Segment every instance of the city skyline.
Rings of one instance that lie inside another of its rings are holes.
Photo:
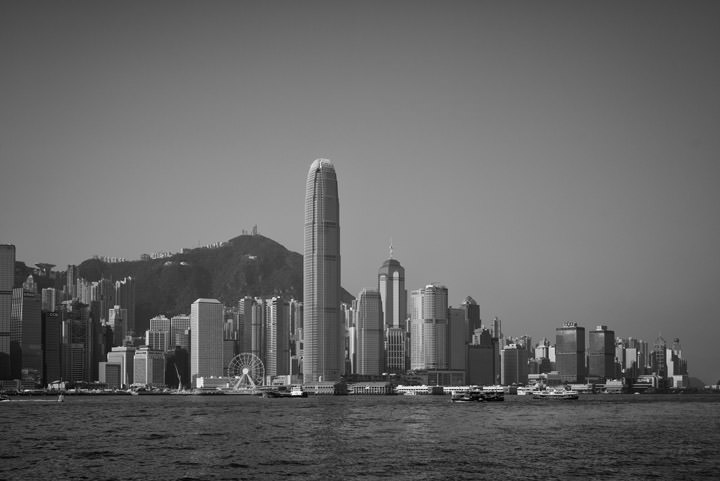
[[[719,254],[717,137],[720,72],[716,53],[720,35],[714,24],[720,7],[711,1],[685,5],[667,2],[517,5],[470,3],[419,6],[409,3],[346,5],[319,3],[281,6],[219,4],[208,9],[189,3],[104,3],[0,4],[1,57],[7,73],[0,78],[1,206],[0,243],[16,244],[18,261],[75,264],[95,254],[131,258],[142,254],[227,240],[252,227],[296,252],[302,252],[299,182],[312,159],[327,156],[339,167],[343,220],[343,286],[352,294],[373,283],[391,238],[410,290],[435,281],[447,286],[453,307],[470,295],[478,301],[483,319],[502,318],[506,332],[542,338],[567,319],[585,326],[608,325],[618,334],[652,340],[660,334],[683,341],[691,374],[711,383],[717,379],[720,353],[712,340],[720,333]]]

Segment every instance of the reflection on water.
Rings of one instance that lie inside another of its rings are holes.
[[[508,396],[504,403],[451,404],[447,396],[349,397],[324,397],[267,399],[241,396],[199,396],[67,397],[64,404],[19,402],[4,403],[1,409],[0,479],[272,479],[288,476],[304,479],[378,478],[407,479],[478,479],[494,477],[536,479],[635,479],[656,476],[666,479],[715,479],[720,457],[720,396],[657,396],[588,396],[572,402],[539,401],[519,396]]]

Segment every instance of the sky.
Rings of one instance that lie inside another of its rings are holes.
[[[314,158],[330,158],[339,178],[342,285],[352,293],[377,285],[377,270],[388,256],[391,238],[394,256],[405,268],[408,291],[433,283],[447,285],[452,306],[471,296],[479,303],[484,322],[499,316],[505,335],[552,339],[563,321],[575,321],[589,330],[604,324],[622,337],[680,339],[691,374],[710,384],[720,379],[720,59],[720,3],[646,1],[444,2],[64,1],[44,2],[2,1],[0,11],[0,242],[17,245],[17,259],[26,263],[77,264],[96,254],[137,259],[143,252],[172,251],[230,239],[257,225],[258,232],[299,253],[303,250],[303,205],[306,174]]]

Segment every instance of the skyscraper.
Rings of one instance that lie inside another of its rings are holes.
[[[605,325],[597,326],[595,330],[589,332],[588,367],[588,377],[599,378],[603,380],[615,378],[615,332],[607,329]]]
[[[14,285],[15,249],[15,245],[0,245],[0,379],[9,379],[11,375],[11,370],[10,361],[11,355],[10,338],[13,289]]]
[[[562,382],[579,383],[585,382],[585,328],[579,326],[574,322],[565,322],[561,327],[556,329],[556,366]]]
[[[125,325],[126,335],[134,335],[137,328],[135,321],[135,279],[131,277],[127,277],[122,280],[115,283],[115,303],[123,309],[127,309],[127,317]],[[110,309],[114,304],[109,306]]]
[[[405,287],[405,270],[396,259],[392,259],[392,248],[390,258],[383,263],[378,272],[378,288],[381,297],[385,328],[400,328],[405,329],[407,317],[407,293]]]
[[[384,331],[383,327],[381,295],[377,290],[364,289],[358,294],[356,319],[357,327],[357,373],[363,375],[380,375],[384,368]]]
[[[307,176],[305,204],[304,247],[304,335],[303,378],[305,383],[321,381],[338,381],[344,370],[344,331],[342,319],[340,315],[340,277],[341,272],[340,255],[339,208],[337,177],[333,164],[328,159],[317,159],[312,163]]]
[[[410,321],[411,355],[410,369],[417,370],[448,369],[447,347],[448,333],[448,289],[443,286],[429,285],[424,288],[412,291],[411,296],[412,308]]]
[[[394,373],[402,373],[406,371],[407,339],[407,292],[405,288],[405,270],[395,258],[394,260],[391,245],[390,256],[380,267],[378,273],[378,288],[381,297],[383,320],[385,328],[385,353],[386,371]]]
[[[217,299],[205,299],[201,298],[192,303],[190,319],[191,325],[191,382],[195,385],[197,377],[224,376],[223,354],[224,314],[223,306]]]

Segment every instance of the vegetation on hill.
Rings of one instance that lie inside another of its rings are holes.
[[[96,281],[102,278],[119,280],[132,275],[136,284],[136,322],[139,330],[146,329],[150,319],[158,314],[173,315],[189,312],[191,303],[200,298],[216,298],[226,305],[235,305],[243,296],[264,297],[279,295],[288,298],[303,299],[303,255],[290,251],[280,244],[261,235],[243,235],[232,239],[219,247],[190,249],[167,258],[113,263],[107,263],[97,259],[89,259],[79,265],[79,275],[89,281]],[[353,297],[343,290],[343,300],[348,303]]]

